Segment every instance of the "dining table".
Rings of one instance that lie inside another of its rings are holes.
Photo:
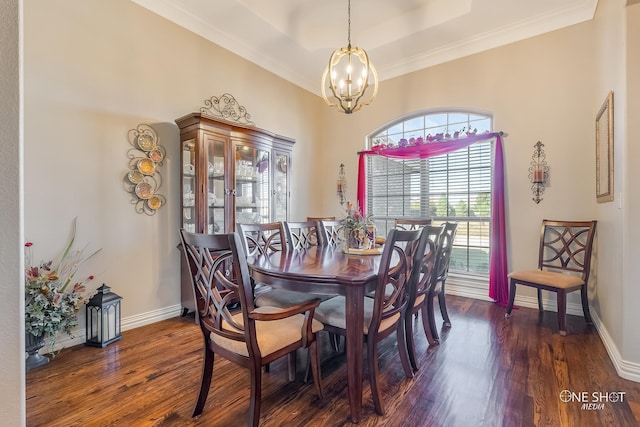
[[[278,288],[309,293],[311,298],[316,294],[336,294],[345,296],[346,312],[346,346],[348,395],[352,422],[356,423],[360,422],[362,411],[363,374],[363,359],[364,301],[366,293],[375,289],[381,256],[377,254],[347,254],[338,246],[313,246],[307,249],[295,251],[279,251],[264,255],[252,256],[247,259],[252,276],[257,283],[262,283]]]

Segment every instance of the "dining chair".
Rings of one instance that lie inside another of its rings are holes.
[[[259,426],[261,399],[262,367],[282,357],[295,358],[296,349],[309,348],[316,391],[319,397],[323,397],[316,334],[323,326],[314,317],[314,311],[320,302],[316,299],[285,309],[273,307],[256,307],[253,302],[250,276],[242,241],[237,233],[211,235],[190,233],[182,229],[180,234],[196,298],[196,314],[204,341],[204,357],[200,388],[192,416],[199,416],[203,411],[211,385],[215,354],[250,371],[250,400],[248,416],[250,426]],[[240,300],[240,310],[232,310],[228,304],[235,299]]]
[[[321,233],[324,233],[324,244],[332,246],[337,246],[342,243],[343,238],[343,234],[344,220],[343,219],[339,220],[320,220],[320,229]]]
[[[542,300],[542,290],[555,292],[557,296],[558,325],[560,335],[566,335],[566,297],[568,293],[579,290],[581,294],[581,298],[584,317],[587,324],[591,324],[592,320],[589,309],[587,284],[589,279],[591,262],[591,256],[597,221],[565,221],[543,220],[541,229],[538,256],[538,270],[515,271],[509,274],[509,301],[505,317],[510,318],[514,303],[517,284],[537,288],[538,306],[540,312],[544,311]]]
[[[286,239],[289,250],[302,250],[314,246],[323,245],[324,241],[324,233],[319,233],[319,222],[316,220],[308,220],[306,221],[296,222],[286,221],[283,223],[286,236]]]
[[[435,272],[438,268],[437,263],[441,258],[442,246],[442,238],[444,225],[439,226],[425,225],[422,229],[426,236],[426,242],[420,263],[422,267],[416,271],[417,276],[415,280],[411,282],[414,285],[408,288],[408,307],[405,314],[405,328],[407,339],[407,344],[410,363],[414,371],[418,371],[417,357],[416,353],[413,326],[413,316],[417,316],[421,314],[423,327],[425,334],[430,345],[436,344],[437,342],[433,335],[431,326],[432,320],[429,315],[427,305],[430,292],[436,284],[436,276]]]
[[[394,228],[398,229],[407,230],[411,230],[423,227],[424,226],[433,224],[431,218],[411,218],[405,217],[403,218],[396,218],[394,221]]]
[[[272,223],[254,224],[237,224],[237,230],[241,237],[246,254],[250,256],[268,255],[274,252],[288,249],[285,230],[282,222],[270,222]],[[270,286],[258,283],[254,283],[254,300],[256,306],[272,306],[284,308],[299,304],[316,297],[307,293],[280,289],[275,289]]]
[[[312,221],[294,222],[286,221],[283,223],[286,234],[287,245],[288,249],[292,251],[305,250],[312,246],[326,246],[326,241],[323,233],[319,232],[320,226],[319,221],[311,220]],[[335,352],[339,352],[340,346],[339,337],[334,334],[329,334],[332,348]],[[338,295],[334,294],[314,294],[314,296],[319,298],[323,301]],[[273,305],[279,306],[280,300],[271,301]],[[305,381],[308,376],[308,374],[305,374]],[[268,298],[268,295],[261,298]],[[289,293],[294,291],[285,291]]]
[[[385,415],[381,392],[378,382],[379,372],[377,348],[379,342],[386,337],[395,332],[397,337],[397,347],[406,378],[412,378],[413,374],[408,355],[404,325],[404,318],[407,301],[406,287],[410,288],[415,285],[407,283],[417,278],[417,272],[420,268],[427,235],[420,230],[407,231],[394,229],[389,232],[380,260],[374,298],[364,298],[364,321],[363,338],[366,343],[369,376],[375,409],[378,414]],[[324,330],[344,336],[346,335],[346,315],[345,296],[338,296],[321,303],[316,310],[316,318],[324,324]],[[409,257],[403,247],[411,247],[411,253]]]
[[[436,342],[440,340],[435,322],[435,317],[433,307],[433,297],[437,296],[444,327],[450,327],[451,323],[446,306],[446,296],[445,287],[448,276],[453,246],[458,227],[458,223],[450,222],[445,222],[441,242],[442,249],[437,270],[436,269],[437,278],[431,294],[430,302],[428,302],[428,310],[430,317],[433,336]]]

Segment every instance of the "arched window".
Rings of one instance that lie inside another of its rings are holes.
[[[449,270],[464,273],[488,275],[489,271],[491,204],[491,193],[493,174],[493,139],[476,143],[452,153],[426,159],[397,160],[378,156],[368,156],[367,161],[367,213],[371,215],[380,234],[386,234],[393,225],[396,218],[428,217],[436,225],[447,221],[459,223]],[[480,133],[493,130],[492,115],[469,111],[426,111],[403,117],[372,133],[368,139],[368,148],[380,144],[403,145],[403,139],[422,138],[426,141],[440,134],[454,136],[457,132],[461,135],[476,131]]]

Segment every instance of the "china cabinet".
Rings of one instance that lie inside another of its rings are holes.
[[[210,234],[235,232],[235,223],[261,223],[287,220],[290,204],[290,179],[289,170],[294,140],[256,127],[229,122],[201,113],[193,113],[175,120],[180,130],[181,198],[181,226],[187,231]],[[182,271],[182,305],[185,310],[194,310],[193,299],[188,269],[183,260]]]

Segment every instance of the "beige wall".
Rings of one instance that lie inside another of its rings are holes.
[[[258,126],[295,139],[293,188],[297,202],[291,218],[306,215],[306,208],[314,203],[307,190],[313,177],[306,173],[316,146],[317,123],[313,118],[323,107],[315,96],[175,25],[127,0],[50,1],[40,0],[25,3],[25,141],[25,223],[26,239],[33,241],[36,257],[52,257],[61,249],[68,235],[72,218],[78,217],[78,242],[103,250],[86,265],[85,273],[97,275],[92,289],[104,282],[123,298],[123,317],[143,320],[165,310],[169,316],[179,312],[178,206],[174,203],[179,200],[178,129],[173,120],[202,107],[206,98],[229,92],[246,108]],[[160,143],[167,149],[167,160],[160,170],[163,180],[159,193],[166,196],[169,203],[153,216],[136,214],[121,181],[127,170],[128,131],[141,123],[151,124],[159,133]]]
[[[0,424],[16,426],[24,425],[25,409],[24,332],[24,302],[22,234],[22,225],[21,168],[22,164],[20,123],[21,103],[19,15],[21,3],[17,0],[0,0],[0,77],[0,144],[2,148],[0,156],[0,171],[2,171],[2,183],[0,190],[1,219],[0,224],[0,291],[0,317],[2,325],[0,329],[0,403]]]
[[[613,340],[622,348],[623,323],[621,306],[623,299],[622,275],[623,271],[622,248],[624,228],[622,207],[626,196],[624,192],[625,184],[623,178],[625,167],[626,136],[625,113],[626,94],[625,71],[625,41],[624,16],[623,0],[599,2],[593,25],[594,61],[596,76],[593,86],[593,115],[597,115],[598,109],[610,91],[614,91],[614,202],[596,204],[596,219],[598,219],[598,267],[595,272],[597,276],[597,286],[594,290],[597,296],[594,302],[595,309]]]
[[[640,158],[640,129],[637,124],[640,116],[640,3],[636,1],[633,6],[627,7],[626,26],[626,57],[627,61],[626,80],[627,84],[626,93],[626,109],[622,113],[626,118],[627,146],[623,158],[625,165],[623,179],[625,204],[624,221],[624,241],[622,259],[624,270],[622,282],[624,286],[621,303],[622,309],[622,321],[624,326],[621,349],[623,358],[636,363],[640,363],[640,335],[638,331],[638,301],[640,301],[640,286],[638,286],[640,275],[640,251],[637,246],[640,241],[640,227],[637,222],[640,217],[640,192],[637,187],[640,182],[640,169],[637,165]]]

